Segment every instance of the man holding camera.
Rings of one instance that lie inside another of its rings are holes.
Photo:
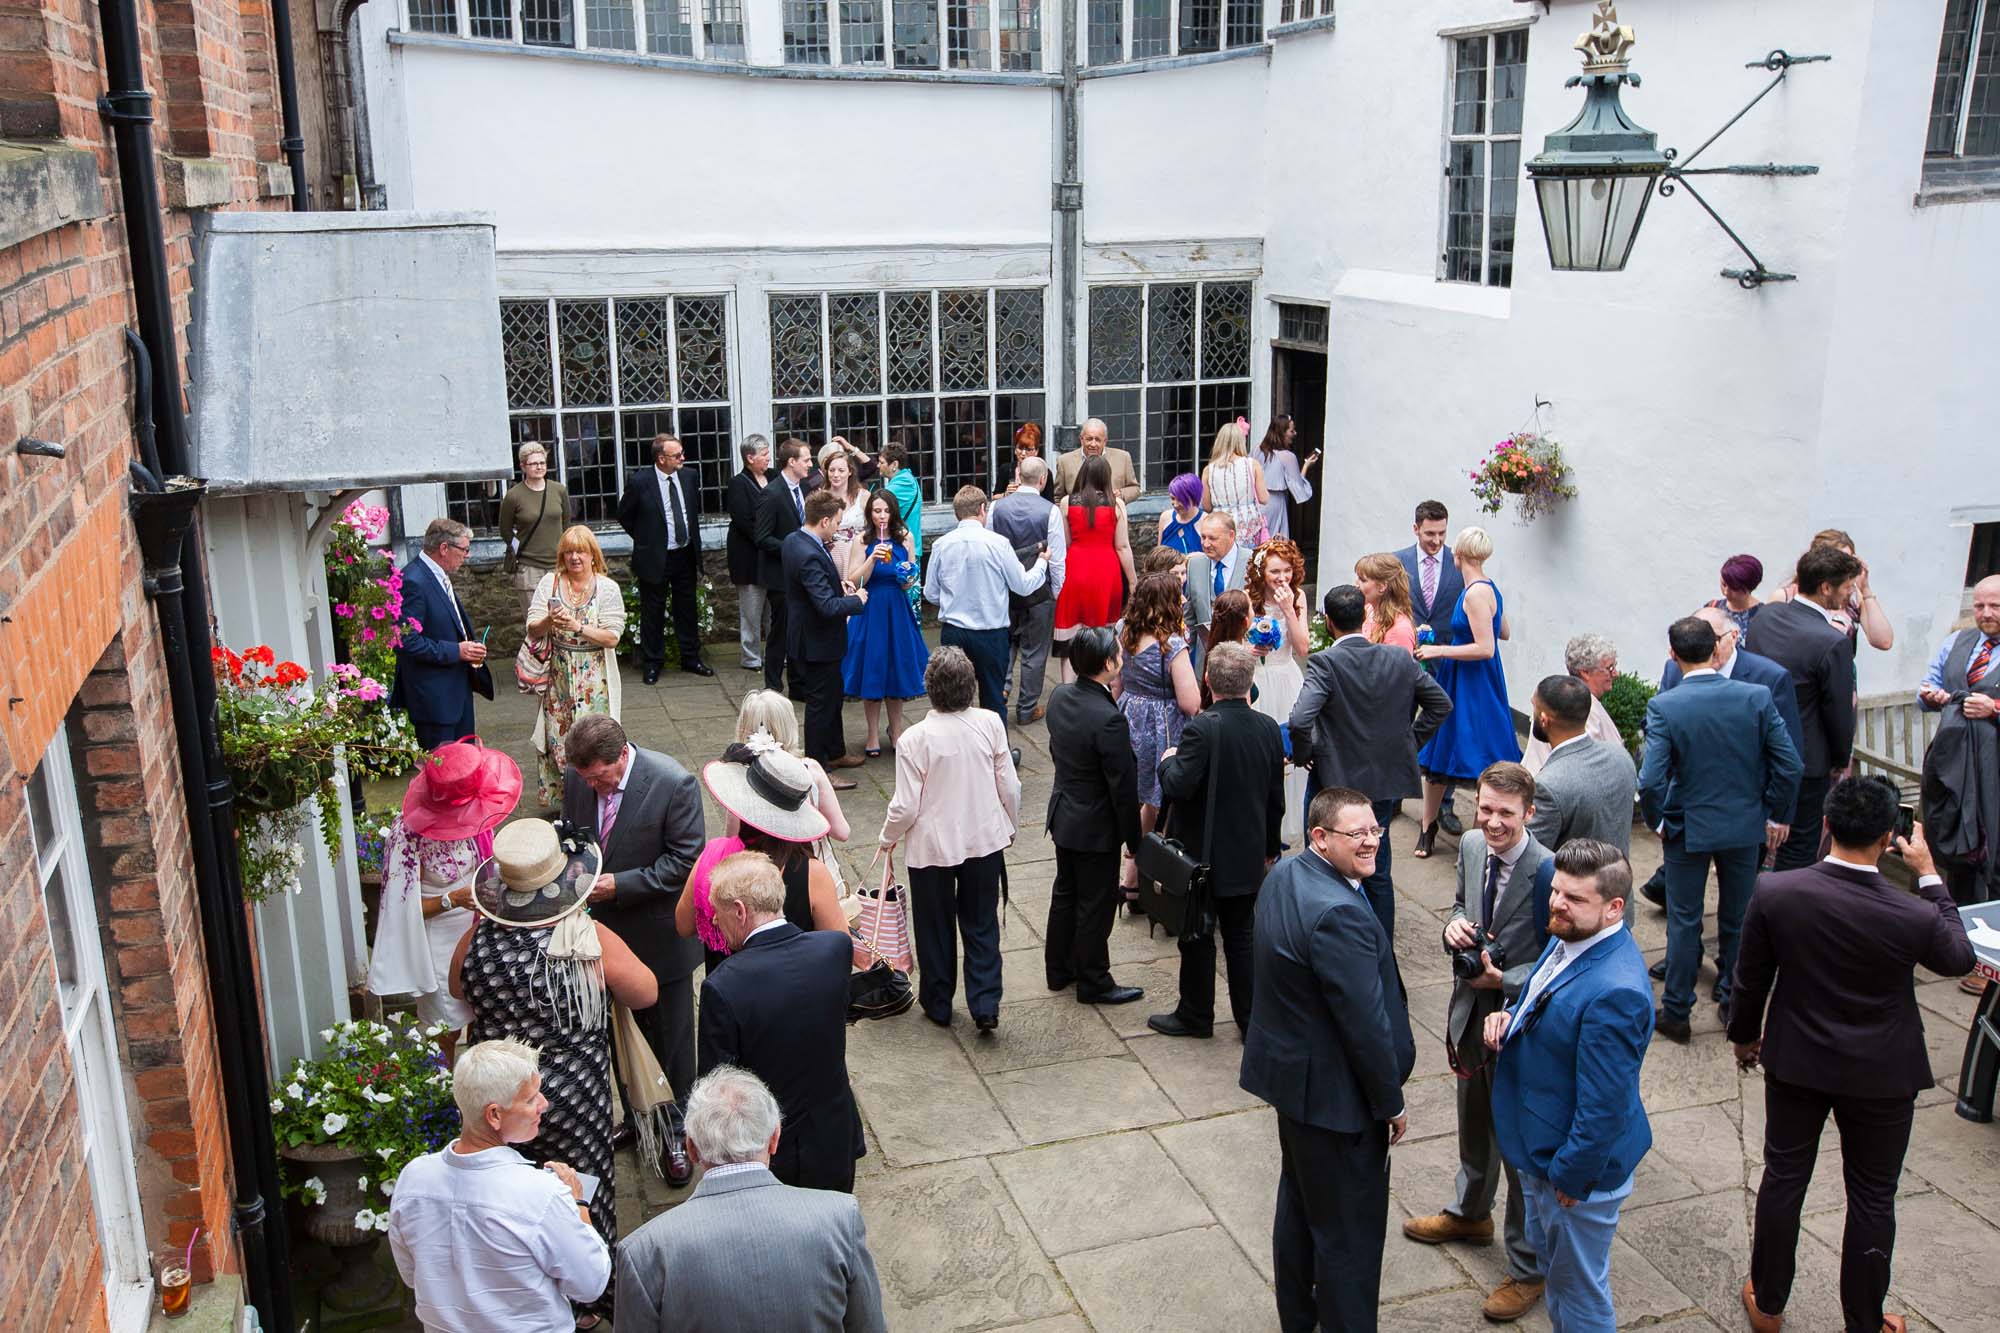
[[[1482,1307],[1487,1319],[1502,1323],[1521,1318],[1543,1294],[1543,1268],[1526,1236],[1524,1198],[1516,1170],[1501,1155],[1492,1112],[1493,1064],[1484,1042],[1485,1020],[1515,999],[1535,968],[1549,936],[1549,895],[1555,867],[1553,855],[1526,830],[1533,813],[1534,778],[1519,763],[1501,762],[1489,766],[1478,779],[1477,825],[1460,840],[1456,900],[1442,940],[1452,959],[1454,982],[1449,1011],[1448,1053],[1459,1078],[1456,1088],[1460,1161],[1455,1200],[1439,1214],[1409,1219],[1403,1226],[1406,1237],[1427,1244],[1461,1241],[1489,1245],[1494,1231],[1491,1213],[1502,1172],[1508,1181],[1505,1219],[1506,1277]]]

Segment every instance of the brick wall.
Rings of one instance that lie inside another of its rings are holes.
[[[103,1270],[52,957],[23,786],[59,725],[66,724],[92,875],[147,1243],[180,1242],[200,1223],[196,1279],[235,1268],[225,1119],[165,667],[153,608],[142,592],[136,539],[125,513],[132,385],[121,332],[134,316],[115,158],[94,102],[104,89],[95,5],[86,0],[0,0],[0,138],[94,165],[103,203],[38,222],[0,216],[0,1068],[0,1328],[103,1327]],[[259,163],[277,160],[278,112],[267,0],[161,0],[140,10],[160,154],[208,160],[206,179],[229,182],[227,208],[283,206],[260,198]],[[192,215],[175,208],[164,221],[184,358]],[[62,443],[63,459],[19,456],[12,446],[26,436]],[[8,159],[31,173],[44,151]]]

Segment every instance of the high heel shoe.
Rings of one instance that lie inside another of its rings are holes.
[[[1418,858],[1428,858],[1432,853],[1440,821],[1434,820],[1423,828],[1412,850],[1412,856]]]

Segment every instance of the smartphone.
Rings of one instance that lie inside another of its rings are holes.
[[[547,606],[548,612],[552,615],[560,611],[562,606],[560,599],[552,596],[547,602]]]
[[[1907,839],[1911,837],[1914,828],[1916,812],[1915,805],[1908,803],[1899,804],[1894,833],[1896,839]]]

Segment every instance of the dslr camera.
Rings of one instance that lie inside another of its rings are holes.
[[[1496,969],[1504,971],[1506,967],[1505,956],[1497,940],[1489,939],[1461,949],[1447,949],[1454,978],[1469,981],[1485,975],[1485,963],[1481,957],[1482,952],[1486,953]]]

